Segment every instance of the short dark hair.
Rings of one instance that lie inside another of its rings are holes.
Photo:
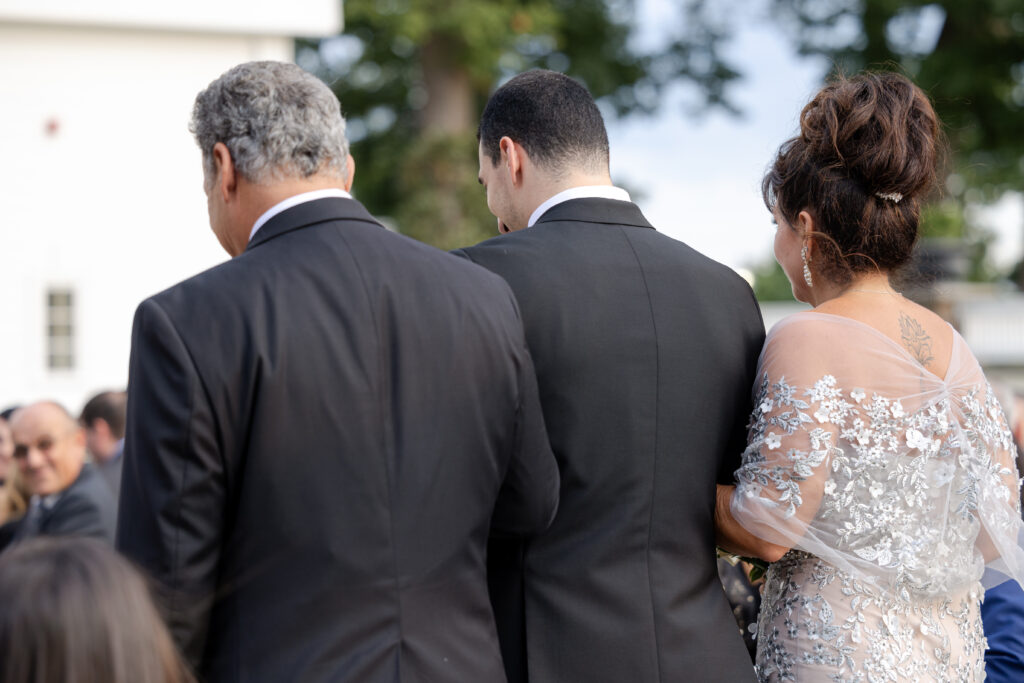
[[[561,173],[572,168],[582,168],[592,171],[607,171],[609,156],[608,138],[602,116],[592,96],[582,84],[563,74],[545,70],[532,70],[516,76],[495,91],[485,106],[478,129],[478,137],[484,151],[495,165],[500,159],[499,140],[506,135],[523,147],[534,161],[555,173]]]
[[[802,109],[799,135],[783,143],[761,186],[765,203],[771,210],[776,204],[785,219],[794,224],[800,211],[808,210],[816,221],[815,231],[825,237],[816,241],[821,253],[819,266],[828,278],[845,285],[854,274],[879,269],[891,271],[909,262],[918,233],[921,202],[934,186],[943,146],[939,120],[926,94],[906,77],[896,73],[864,73],[851,78],[839,76],[826,86]]]
[[[23,542],[0,555],[0,667],[0,679],[8,683],[59,683],[97,681],[113,683],[185,683],[192,680],[177,651],[155,607],[143,578],[111,548],[96,538],[42,537]]]
[[[119,439],[124,437],[126,416],[126,394],[122,391],[104,391],[92,397],[83,408],[79,420],[84,427],[92,427],[97,419],[103,419],[108,425],[113,436]]]

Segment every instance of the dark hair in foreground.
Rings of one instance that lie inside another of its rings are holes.
[[[823,88],[800,113],[800,134],[784,143],[762,183],[763,198],[770,209],[777,204],[785,219],[793,224],[801,210],[808,210],[824,238],[815,241],[820,254],[816,266],[829,278],[843,285],[856,273],[877,269],[891,271],[909,261],[918,233],[921,203],[935,183],[942,142],[939,121],[926,94],[905,77],[894,73],[865,73],[849,79],[840,76]],[[903,195],[899,201],[894,201],[893,194]]]
[[[114,437],[119,439],[124,437],[126,414],[126,393],[121,391],[104,391],[92,397],[84,406],[79,419],[85,427],[91,427],[99,419],[103,419],[108,425]]]
[[[483,150],[494,165],[500,160],[499,140],[505,135],[523,146],[534,161],[557,175],[575,167],[594,172],[607,171],[609,160],[609,143],[603,119],[591,95],[582,84],[563,74],[545,70],[532,70],[516,76],[496,90],[489,100],[481,117],[478,134]]]
[[[0,555],[0,678],[6,683],[186,683],[193,680],[179,658],[140,575],[110,547],[95,539],[62,537],[30,539]]]

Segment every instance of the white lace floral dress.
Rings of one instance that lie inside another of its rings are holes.
[[[975,359],[958,333],[945,379],[930,373],[902,346],[868,325],[835,315],[807,312],[785,318],[769,334],[760,363],[751,430],[732,503],[733,514],[744,527],[764,539],[793,548],[768,571],[758,623],[756,670],[761,681],[901,682],[906,681],[981,681],[984,677],[984,638],[978,609],[984,588],[1012,577],[1024,582],[1024,556],[1012,441],[1002,413]]]

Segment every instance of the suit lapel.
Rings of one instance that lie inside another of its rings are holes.
[[[50,505],[39,504],[41,508],[40,512],[38,532],[44,531],[48,529],[52,518],[61,510],[62,506],[66,505],[68,500],[74,498],[78,489],[85,485],[84,483],[91,474],[92,464],[85,463],[75,480],[65,489],[64,489]]]
[[[632,202],[601,198],[582,198],[565,201],[556,205],[544,213],[538,220],[535,226],[548,222],[565,221],[576,221],[602,224],[623,225],[653,229],[638,207]]]
[[[301,203],[276,215],[260,228],[247,246],[246,252],[279,236],[294,230],[329,221],[348,220],[367,222],[383,228],[357,200],[338,197],[329,197]]]

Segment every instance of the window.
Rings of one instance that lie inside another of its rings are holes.
[[[47,293],[47,367],[51,370],[70,370],[74,368],[74,323],[73,308],[74,300],[73,293],[70,289],[52,288]]]

